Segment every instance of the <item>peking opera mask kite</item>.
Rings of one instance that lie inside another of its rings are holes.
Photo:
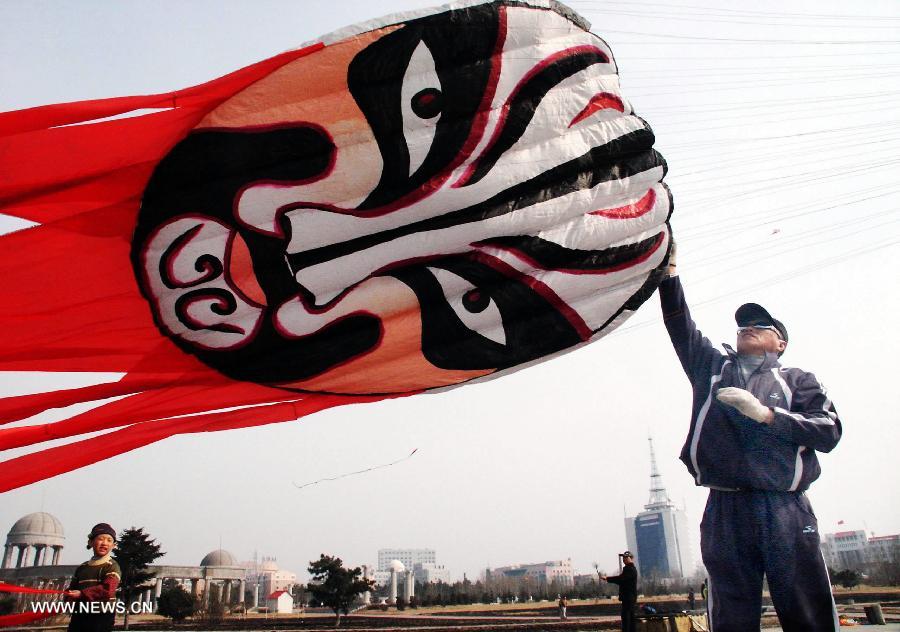
[[[195,88],[164,94],[53,105],[0,114],[0,211],[40,224],[1,237],[0,371],[96,371],[125,373],[118,382],[0,399],[0,419],[7,424],[55,407],[119,397],[54,423],[0,427],[0,448],[7,450],[103,430],[104,434],[17,456],[0,464],[0,490],[13,489],[177,434],[222,430],[292,420],[324,408],[419,393],[496,376],[598,339],[623,322],[656,288],[669,253],[671,198],[662,181],[666,168],[649,127],[622,96],[612,52],[577,15],[554,1],[465,2],[352,27]],[[149,107],[156,111],[126,118],[113,116]]]

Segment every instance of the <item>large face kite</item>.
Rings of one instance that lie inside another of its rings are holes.
[[[671,200],[663,183],[665,161],[652,149],[653,133],[620,93],[616,65],[608,46],[557,5],[549,9],[509,1],[477,5],[401,21],[386,20],[375,29],[335,36],[323,49],[290,62],[217,106],[159,163],[144,192],[132,245],[132,264],[158,327],[182,349],[230,378],[302,391],[367,394],[409,392],[456,384],[515,367],[595,339],[619,324],[654,291],[668,250]]]
[[[416,393],[498,375],[598,338],[615,328],[654,291],[668,256],[670,202],[652,133],[620,93],[613,53],[574,15],[557,3],[508,0],[437,9],[352,28],[205,83],[170,93],[52,105],[0,114],[0,208],[40,225],[0,237],[0,371],[111,371],[124,377],[103,384],[0,399],[0,423],[24,421],[0,429],[0,451],[93,433],[86,438],[2,461],[0,491],[22,486],[171,436],[295,420],[325,408]],[[24,420],[43,411],[82,402],[98,402],[49,424]],[[156,108],[152,114],[116,118],[143,108]]]

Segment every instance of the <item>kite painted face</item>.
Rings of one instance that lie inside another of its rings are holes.
[[[664,161],[652,148],[653,134],[620,94],[614,61],[607,45],[560,12],[495,2],[386,26],[340,40],[288,64],[220,105],[160,163],[145,191],[132,249],[133,265],[159,328],[183,349],[229,377],[297,390],[342,393],[402,393],[451,385],[519,366],[599,337],[620,323],[654,291],[668,250],[671,200],[663,183]]]

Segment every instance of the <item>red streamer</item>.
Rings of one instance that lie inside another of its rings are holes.
[[[0,627],[9,627],[21,625],[26,625],[42,619],[48,618],[57,614],[50,612],[25,612],[21,613],[0,616]],[[0,582],[0,592],[30,594],[49,594],[58,595],[64,592],[60,590],[51,590],[20,586]]]
[[[0,616],[0,627],[11,627],[15,626],[26,625],[42,619],[48,618],[55,615],[55,613],[26,612],[16,614]]]
[[[61,594],[65,591],[58,590],[38,589],[37,588],[14,585],[0,582],[0,592],[31,594]]]

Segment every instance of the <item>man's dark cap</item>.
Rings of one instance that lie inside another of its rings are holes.
[[[631,552],[626,550],[626,551],[621,554],[622,557],[634,557],[632,553]]]
[[[105,523],[99,523],[92,528],[91,532],[88,537],[89,540],[93,540],[97,536],[104,534],[108,535],[112,537],[114,541],[117,539],[116,532],[109,524]]]
[[[744,327],[756,325],[767,325],[774,326],[778,331],[785,342],[788,342],[788,334],[786,328],[782,322],[771,316],[767,310],[760,305],[755,303],[747,303],[740,306],[735,313],[735,318],[736,322],[739,327]]]

